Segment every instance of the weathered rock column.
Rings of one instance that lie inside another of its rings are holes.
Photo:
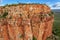
[[[43,4],[19,4],[15,5],[8,5],[4,7],[0,7],[0,40],[46,40],[47,38],[48,37],[52,35],[52,28],[54,20],[54,15],[51,11],[51,10],[47,5]],[[2,19],[3,19],[3,20],[2,21]]]

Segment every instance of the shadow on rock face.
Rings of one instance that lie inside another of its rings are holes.
[[[49,40],[59,40],[59,36],[57,36],[53,34],[51,36],[46,39]]]

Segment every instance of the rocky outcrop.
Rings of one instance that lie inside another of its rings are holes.
[[[52,29],[54,18],[54,16],[50,9],[47,5],[41,4],[20,4],[18,5],[9,5],[4,7],[0,7],[0,40],[46,40],[47,38],[48,37],[52,35]]]

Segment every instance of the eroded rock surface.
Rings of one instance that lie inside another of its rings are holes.
[[[52,29],[54,18],[54,16],[50,9],[47,5],[41,4],[20,4],[18,5],[9,5],[4,7],[0,7],[0,40],[46,40],[47,38],[48,37],[52,35]]]

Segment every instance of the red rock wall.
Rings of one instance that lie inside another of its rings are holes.
[[[48,36],[49,37],[51,34],[52,36],[52,29],[54,18],[54,16],[51,12],[50,8],[48,6],[40,4],[26,4],[28,5],[24,4],[23,5],[22,4],[15,6],[10,6],[12,5],[8,6],[4,7],[5,8],[1,7],[0,8],[1,12],[0,10],[0,40],[35,40],[33,39],[38,40],[46,40]]]

